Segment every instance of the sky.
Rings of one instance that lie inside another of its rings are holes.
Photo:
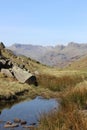
[[[46,46],[51,45],[66,44],[73,41],[73,42],[82,43],[87,43],[87,0],[0,0],[0,41],[1,41],[7,46],[9,46],[15,43],[28,44],[40,45],[44,45]]]

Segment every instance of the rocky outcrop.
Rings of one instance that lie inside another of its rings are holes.
[[[5,48],[4,44],[1,42],[0,45],[0,69],[1,73],[2,73],[6,76],[8,77],[15,78],[21,83],[24,83],[33,84],[37,86],[37,83],[36,78],[34,74],[30,73],[30,71],[25,68],[25,64],[20,64],[12,62],[11,59],[8,59],[2,55],[1,50]]]
[[[6,69],[6,63],[5,61],[1,62],[3,64],[0,66],[1,72],[2,73],[6,76],[8,77],[15,78],[21,83],[35,84],[33,85],[37,86],[37,83],[36,76],[32,74],[25,70],[24,70],[17,66],[13,65],[12,64],[13,67],[8,69]],[[7,67],[8,68],[8,65]]]
[[[1,58],[0,61],[0,70],[2,68],[6,68],[7,69],[12,67],[13,65],[10,59]]]

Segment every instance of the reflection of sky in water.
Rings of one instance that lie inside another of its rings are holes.
[[[57,103],[56,100],[52,99],[46,100],[48,99],[42,99],[39,97],[35,98],[34,100],[28,101],[23,102],[15,105],[10,109],[4,109],[1,114],[0,116],[0,120],[5,120],[3,121],[11,120],[11,121],[15,118],[17,117],[18,118],[24,119],[25,120],[29,122],[29,123],[36,122],[37,122],[37,120],[40,114],[45,112],[45,113],[51,110],[56,107],[57,107]]]

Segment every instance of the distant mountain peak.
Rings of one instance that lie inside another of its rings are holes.
[[[51,46],[47,46],[43,47],[45,46],[35,45],[30,45],[26,44],[28,45],[22,44],[15,44],[12,46],[8,48],[10,49],[16,53],[17,54],[24,55],[31,58],[36,60],[44,64],[52,66],[56,66],[63,67],[76,60],[82,57],[87,55],[87,44],[81,44],[74,42],[69,42],[71,43],[67,43],[69,44],[65,46],[63,45]]]
[[[74,42],[70,42],[69,41],[68,46],[75,47],[79,47],[81,45],[78,43]]]

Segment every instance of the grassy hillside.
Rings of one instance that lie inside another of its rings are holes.
[[[1,52],[4,57],[11,59],[11,61],[18,64],[19,66],[20,64],[25,65],[25,68],[31,70],[29,71],[33,71],[38,70],[39,67],[39,69],[44,66],[42,65],[37,61],[30,59],[32,58],[26,58],[28,57],[21,55],[23,56],[17,56],[13,54],[13,52],[7,49],[2,49]]]
[[[82,57],[84,58],[81,58],[78,60],[70,64],[69,63],[68,69],[79,70],[87,70],[87,57]]]
[[[38,95],[48,98],[53,97],[51,98],[56,98],[60,103],[61,104],[59,109],[54,109],[56,110],[52,111],[45,115],[41,115],[41,117],[39,121],[40,122],[37,128],[34,129],[41,130],[87,130],[87,71],[83,71],[86,70],[86,58],[79,60],[70,66],[65,69],[61,69],[49,67],[43,65],[38,62],[24,56],[15,56],[11,51],[5,49],[1,50],[1,52],[4,57],[9,58],[14,62],[20,65],[21,64],[25,65],[25,68],[30,70],[33,74],[36,70],[38,73],[37,75],[38,87],[32,86],[34,85],[22,84],[20,83],[16,80],[12,78],[5,77],[4,75],[0,73],[0,99],[4,99],[4,101],[8,100],[12,97],[17,100],[23,100],[27,98],[32,98]],[[80,65],[82,67],[77,67]]]
[[[14,99],[18,100],[20,99],[22,100],[28,97],[32,98],[36,96],[37,95],[41,95],[39,94],[40,92],[41,91],[45,92],[43,91],[45,90],[41,90],[39,89],[32,85],[26,84],[27,83],[23,84],[19,83],[16,79],[12,78],[9,78],[0,72],[0,100],[6,102],[4,101],[16,100]],[[36,76],[37,78],[37,75],[43,73],[42,70],[49,68],[41,64],[37,61],[33,60],[30,58],[28,58],[24,56],[17,56],[13,54],[13,52],[5,48],[2,48],[0,51],[1,51],[1,55],[5,58],[10,59],[13,63],[18,65],[21,66],[19,65],[24,65],[24,68],[30,71],[31,73],[36,74]]]

